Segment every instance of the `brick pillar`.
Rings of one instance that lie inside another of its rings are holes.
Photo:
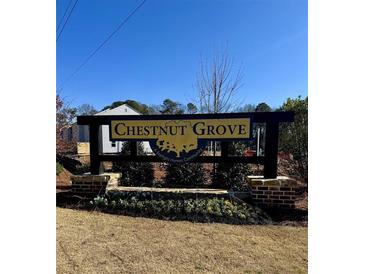
[[[89,196],[103,195],[105,193],[107,185],[110,179],[110,175],[93,175],[87,174],[89,175],[77,175],[71,176],[72,188],[72,192],[75,194]]]
[[[88,174],[71,176],[72,188],[72,193],[85,196],[93,196],[102,195],[108,192],[109,188],[117,187],[122,175],[121,173],[105,173],[100,175],[94,175]]]
[[[299,187],[297,181],[291,178],[284,176],[279,176],[275,179],[266,179],[262,176],[247,176],[246,178],[247,182],[250,187],[251,191],[252,200],[256,205],[265,207],[288,208],[295,208],[295,202],[298,198],[298,194]]]

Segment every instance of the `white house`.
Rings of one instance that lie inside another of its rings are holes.
[[[111,142],[109,138],[109,125],[102,125],[101,130],[101,134],[102,138],[101,147],[99,148],[102,153],[116,153],[121,151],[123,142],[121,141],[115,141]],[[126,104],[124,104],[120,106],[113,109],[107,109],[98,113],[94,114],[97,115],[142,115],[131,107]],[[152,149],[151,149],[148,141],[145,141],[144,143],[143,141],[144,151],[149,154],[152,154]]]
[[[61,131],[61,137],[66,141],[77,141],[77,148],[78,154],[83,155],[89,155],[89,129],[87,125],[78,125],[75,123],[65,127]],[[102,125],[99,132],[99,140],[103,140],[99,144],[99,152],[104,154],[111,153],[117,153],[121,151],[123,142],[121,141],[110,141],[109,136],[109,125]],[[142,115],[127,104],[122,105],[112,109],[107,109],[93,115]],[[144,150],[148,155],[153,153],[148,141],[143,141]]]

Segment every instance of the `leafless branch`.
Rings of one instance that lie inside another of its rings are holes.
[[[200,58],[200,69],[197,75],[196,86],[198,94],[199,105],[201,113],[216,113],[232,111],[236,106],[236,101],[234,98],[239,89],[242,87],[242,78],[243,80],[242,65],[238,68],[237,72],[233,75],[233,62],[229,57],[226,50],[222,53],[215,54],[210,64],[206,59]]]

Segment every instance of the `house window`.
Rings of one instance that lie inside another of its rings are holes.
[[[81,142],[89,142],[88,137],[88,126],[82,125],[78,125],[78,135],[79,133],[78,141]]]
[[[114,141],[112,141],[111,144],[112,147],[116,147],[116,142]]]

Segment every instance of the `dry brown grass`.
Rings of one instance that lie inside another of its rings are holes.
[[[303,227],[269,226],[243,226],[220,224],[196,224],[188,222],[176,222],[151,219],[112,215],[100,213],[57,208],[57,273],[206,273],[307,273],[307,228]]]

